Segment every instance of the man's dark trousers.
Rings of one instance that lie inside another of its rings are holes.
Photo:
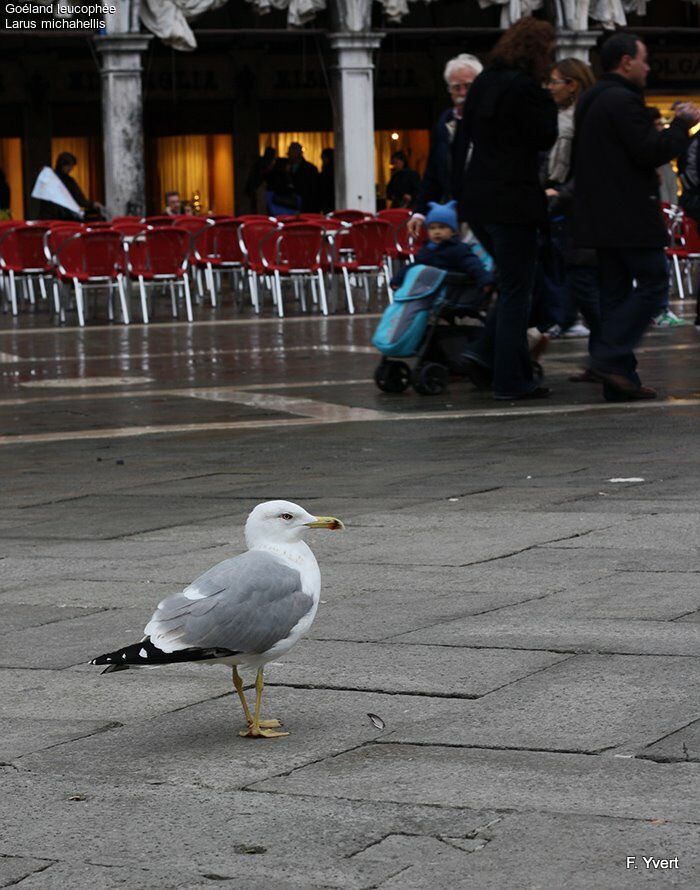
[[[639,386],[640,381],[636,372],[637,362],[633,351],[653,318],[662,310],[668,292],[668,276],[664,248],[611,248],[597,250],[599,267],[601,312],[600,329],[590,344],[591,368],[604,373],[623,375]]]

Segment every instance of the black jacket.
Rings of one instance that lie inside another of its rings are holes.
[[[387,199],[392,207],[405,207],[412,204],[418,192],[420,185],[420,176],[418,172],[407,166],[399,170],[394,171],[387,185],[386,193]],[[408,202],[405,201],[404,195],[410,196]]]
[[[451,107],[442,113],[434,130],[427,165],[413,206],[413,210],[424,215],[428,212],[428,202],[444,203],[452,198],[452,178],[451,174],[452,158],[451,138],[449,125],[457,126],[454,116],[454,109]]]
[[[75,221],[82,221],[83,217],[62,206],[46,200],[41,200],[39,208],[39,219]],[[85,211],[90,211],[94,209],[94,203],[87,199],[74,178],[61,170],[54,169],[56,175],[66,188],[78,205]]]
[[[557,136],[557,108],[549,93],[531,77],[520,70],[493,64],[479,75],[470,88],[464,108],[463,118],[458,126],[454,146],[454,193],[459,198],[459,218],[474,222],[523,223],[539,222],[546,220],[546,199],[539,180],[539,153],[553,146]],[[464,171],[470,142],[473,146],[468,165]]]
[[[574,207],[574,238],[578,245],[599,248],[660,248],[669,243],[660,209],[657,168],[683,152],[688,143],[688,123],[676,118],[664,132],[657,131],[646,109],[642,90],[620,75],[610,73],[605,75],[581,97],[576,110],[573,166],[575,178]]]
[[[451,272],[460,273],[469,275],[477,286],[484,287],[493,282],[493,276],[487,270],[469,245],[462,242],[456,236],[437,245],[427,241],[418,252],[415,258],[415,263],[434,267]],[[392,279],[391,283],[393,287],[399,287],[402,283],[409,266],[405,266]]]

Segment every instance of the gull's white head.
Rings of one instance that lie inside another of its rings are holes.
[[[343,523],[334,517],[312,515],[299,505],[283,500],[275,500],[259,504],[249,514],[245,527],[245,538],[248,549],[265,544],[292,544],[302,540],[309,528],[325,528],[333,530],[344,529]]]

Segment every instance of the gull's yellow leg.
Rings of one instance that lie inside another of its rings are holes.
[[[266,726],[270,724],[280,725],[278,721],[260,721],[260,715],[262,696],[264,686],[263,675],[263,670],[261,667],[257,673],[255,686],[256,688],[256,698],[255,709],[253,718],[246,731],[241,731],[239,734],[244,737],[262,738],[273,738],[287,736],[289,732],[276,732]]]
[[[237,670],[235,664],[232,668],[232,675],[233,683],[242,705],[247,723],[251,726],[254,718],[250,711],[243,689],[243,682]],[[258,721],[258,725],[262,728],[275,728],[282,725],[280,721],[275,719]]]

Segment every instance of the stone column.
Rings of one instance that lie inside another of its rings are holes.
[[[373,53],[379,46],[384,36],[381,32],[337,32],[330,35],[331,46],[335,52],[334,77],[335,182],[336,207],[365,210],[371,212],[376,211],[374,128],[374,68]]]
[[[562,29],[557,29],[556,36],[556,55],[557,59],[569,58],[576,58],[590,64],[590,51],[596,44],[598,38],[602,32],[600,31],[578,31]]]
[[[261,153],[259,149],[260,119],[260,103],[258,93],[258,78],[255,72],[256,63],[259,63],[259,57],[251,53],[237,52],[234,57],[235,71],[234,77],[235,91],[235,99],[233,117],[233,136],[235,213],[239,215],[245,213],[257,212],[245,194],[245,188],[248,176]]]
[[[134,214],[141,215],[145,213],[145,191],[142,78],[142,54],[151,39],[151,35],[123,34],[95,38],[95,46],[101,57],[103,140],[105,171],[105,205],[112,215]]]
[[[44,166],[52,167],[54,162],[51,149],[52,127],[51,100],[51,85],[45,70],[35,69],[28,73],[25,84],[25,100],[23,110],[23,135],[22,142],[23,162],[24,214],[26,219],[36,219],[39,212],[39,202],[30,197],[38,174]],[[48,58],[47,65],[52,61]]]

